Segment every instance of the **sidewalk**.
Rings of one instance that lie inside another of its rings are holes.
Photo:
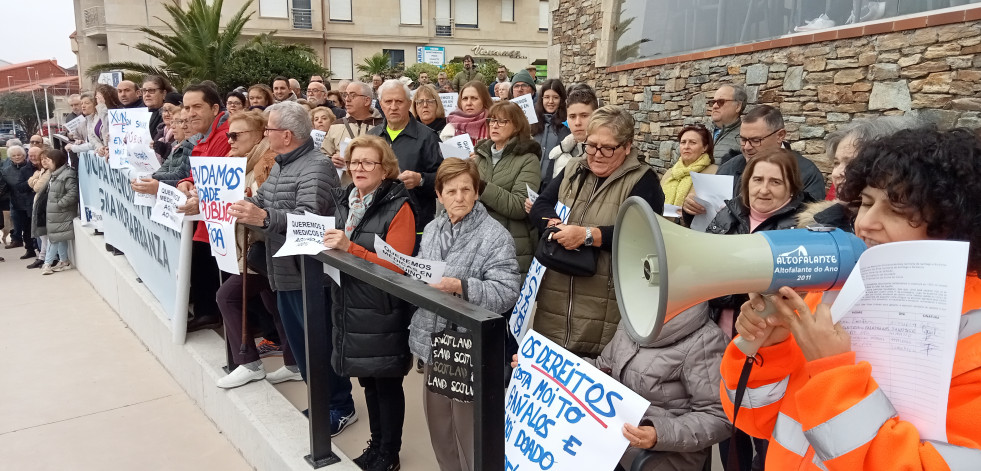
[[[194,470],[252,470],[248,464],[76,269],[43,277],[38,269],[26,270],[27,261],[18,259],[24,249],[0,250],[0,255],[7,261],[0,263],[0,315],[5,327],[0,333],[0,376],[0,468],[14,470]]]

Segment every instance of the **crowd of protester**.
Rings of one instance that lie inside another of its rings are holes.
[[[246,158],[246,197],[228,210],[240,222],[283,234],[289,213],[335,216],[336,226],[325,233],[323,244],[400,273],[400,269],[377,255],[376,236],[403,253],[447,262],[446,273],[431,287],[509,317],[543,234],[569,251],[588,250],[595,254],[595,272],[577,277],[549,269],[541,282],[532,328],[602,370],[652,402],[642,422],[621,430],[631,444],[620,465],[627,469],[640,450],[657,451],[660,461],[643,469],[701,470],[719,442],[724,459],[734,447],[738,462],[724,463],[726,469],[868,469],[880,459],[918,469],[943,469],[965,456],[977,457],[978,363],[981,336],[961,331],[948,422],[949,443],[924,443],[900,416],[868,417],[876,426],[831,454],[833,435],[849,425],[834,416],[869,401],[883,401],[870,374],[823,314],[828,308],[785,288],[775,302],[780,315],[764,320],[758,314],[759,296],[739,293],[701,303],[672,318],[654,341],[642,345],[625,333],[615,292],[612,253],[617,211],[629,196],[641,197],[659,215],[668,204],[680,208],[673,222],[686,226],[707,210],[696,199],[691,173],[733,176],[733,193],[705,230],[714,234],[746,234],[822,224],[853,232],[871,245],[905,240],[942,239],[971,241],[965,313],[981,308],[977,278],[981,256],[976,201],[981,199],[981,141],[969,130],[938,130],[913,118],[883,117],[847,123],[827,138],[827,157],[833,160],[830,189],[815,163],[790,149],[781,111],[766,105],[749,107],[745,90],[738,84],[721,84],[709,102],[711,127],[693,121],[677,129],[678,156],[660,175],[633,143],[637,123],[626,109],[601,103],[592,87],[550,79],[539,84],[528,69],[510,76],[503,66],[488,86],[468,55],[456,76],[420,74],[418,83],[372,76],[372,82],[342,81],[335,90],[319,76],[310,77],[304,90],[298,80],[284,77],[223,92],[207,81],[177,90],[161,76],[100,86],[73,99],[85,121],[62,152],[33,135],[27,149],[11,140],[0,168],[0,204],[10,219],[3,221],[5,249],[25,248],[22,258],[46,275],[73,268],[69,248],[78,207],[78,181],[73,156],[88,151],[107,157],[107,114],[109,109],[145,107],[152,113],[151,127],[160,170],[130,183],[134,192],[155,194],[161,182],[178,188],[189,196],[181,212],[196,214],[198,204],[190,156],[222,156]],[[420,370],[431,371],[430,335],[453,326],[438,314],[417,307],[344,273],[329,291],[332,357],[308,359],[329,364],[331,434],[336,435],[359,418],[351,394],[353,376],[364,390],[371,440],[354,462],[364,470],[398,470],[406,405],[403,381],[417,357]],[[235,368],[216,384],[226,390],[264,379],[272,383],[308,379],[299,257],[271,257],[281,247],[242,227],[235,231],[242,275],[222,275],[211,253],[204,224],[198,222],[193,241],[189,331],[222,326]],[[424,389],[423,406],[437,461],[442,470],[474,469],[473,406]],[[744,405],[731,435],[734,393],[745,357],[729,343],[735,335],[766,340],[759,356],[769,360],[749,376],[749,391],[770,391],[772,402]],[[442,157],[439,142],[467,133],[476,151],[466,160]],[[534,125],[510,98],[534,94]],[[285,366],[267,374],[260,358],[282,354]],[[447,114],[439,93],[458,92],[456,109]],[[788,447],[786,415],[803,441]],[[568,219],[558,217],[557,202],[569,208]],[[311,135],[318,131],[325,136],[318,147]]]

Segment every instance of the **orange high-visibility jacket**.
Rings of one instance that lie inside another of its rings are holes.
[[[956,350],[947,411],[947,443],[923,441],[913,425],[901,419],[871,376],[871,366],[865,361],[856,364],[855,353],[851,352],[807,362],[792,336],[782,343],[759,349],[763,362],[753,368],[738,416],[737,427],[750,435],[770,439],[765,469],[784,470],[973,470],[981,469],[981,278],[969,277],[966,284],[959,338]],[[721,399],[724,408],[731,421],[736,388],[745,357],[731,342],[722,360]],[[812,309],[819,302],[820,296],[809,296],[807,300]]]

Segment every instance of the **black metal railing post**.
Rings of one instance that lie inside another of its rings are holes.
[[[505,336],[507,332],[505,319],[500,316],[482,321],[474,336],[474,391],[475,395],[474,414],[474,459],[475,469],[484,471],[505,469],[504,421],[505,417]]]
[[[303,297],[304,329],[306,340],[306,351],[300,354],[306,354],[308,402],[308,415],[310,426],[310,454],[304,457],[315,469],[338,462],[340,458],[332,452],[330,421],[330,389],[329,384],[330,352],[328,329],[329,316],[327,299],[325,293],[323,263],[311,257],[301,256],[301,270]]]

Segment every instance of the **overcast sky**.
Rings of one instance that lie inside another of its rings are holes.
[[[74,2],[70,0],[0,0],[1,8],[5,20],[0,28],[0,59],[13,63],[54,58],[62,68],[77,65],[76,57],[72,51],[69,36],[75,29]]]

